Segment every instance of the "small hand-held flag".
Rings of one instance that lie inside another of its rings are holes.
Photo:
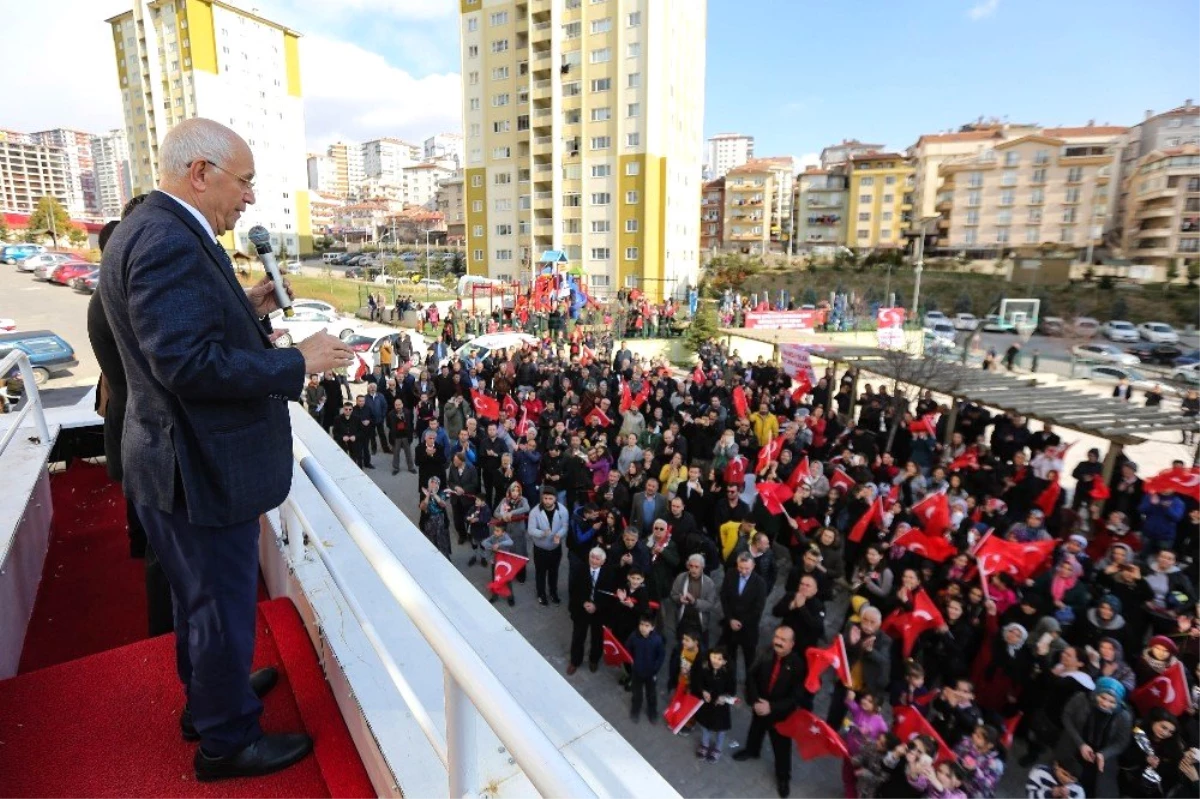
[[[775,730],[782,735],[791,738],[795,741],[798,754],[802,760],[806,761],[825,756],[833,756],[848,760],[849,754],[843,740],[826,722],[807,710],[797,708],[787,718],[775,724]]]
[[[512,595],[512,591],[508,584],[524,570],[528,562],[528,558],[514,553],[502,551],[496,551],[494,555],[495,564],[493,575],[494,579],[488,585],[489,591],[501,597],[508,597]]]
[[[687,724],[703,704],[703,700],[693,695],[687,690],[685,681],[680,680],[674,693],[663,714],[664,721],[672,732],[678,734]]]
[[[836,467],[832,476],[829,479],[830,486],[838,488],[845,495],[855,487],[856,483],[842,468]]]
[[[808,668],[808,673],[804,686],[809,693],[814,694],[820,690],[822,673],[829,668],[833,668],[839,680],[848,687],[852,684],[852,680],[843,636],[839,634],[828,648],[810,647],[805,652]]]
[[[472,405],[477,416],[484,419],[495,420],[499,419],[500,408],[499,403],[493,398],[486,395],[479,391],[472,391]]]
[[[1190,699],[1184,666],[1178,660],[1162,672],[1135,690],[1130,697],[1132,702],[1143,716],[1155,707],[1160,707],[1177,716],[1183,716],[1190,708]]]
[[[882,526],[883,520],[883,508],[882,499],[877,497],[868,509],[856,522],[850,532],[848,537],[850,541],[860,543],[868,529],[871,525]]]
[[[745,418],[748,414],[748,401],[743,387],[739,385],[735,387],[732,393],[732,397],[735,411],[738,418]]]
[[[894,719],[893,732],[899,740],[906,742],[917,736],[926,735],[932,738],[937,742],[938,750],[934,759],[936,763],[957,760],[956,756],[941,737],[916,708],[910,706],[898,705],[893,707],[893,715]]]
[[[603,657],[607,666],[620,666],[626,664],[632,665],[633,661],[632,657],[626,648],[617,639],[609,627],[603,626]]]

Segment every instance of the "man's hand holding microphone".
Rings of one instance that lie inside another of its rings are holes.
[[[348,367],[355,360],[355,353],[347,344],[338,338],[322,331],[313,334],[294,346],[304,357],[306,374],[317,374],[335,369]]]

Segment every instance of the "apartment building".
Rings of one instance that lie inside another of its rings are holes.
[[[825,147],[820,154],[820,166],[824,169],[847,164],[853,156],[883,151],[886,145],[865,143],[852,139],[845,139],[841,143]]]
[[[461,134],[451,133],[440,133],[425,139],[423,146],[423,157],[425,161],[452,161],[455,169],[461,168],[464,158],[464,139]]]
[[[722,133],[709,138],[706,143],[705,176],[706,180],[712,180],[725,176],[730,170],[746,163],[754,157],[754,137],[738,133]]]
[[[1081,255],[1099,243],[1112,201],[1111,185],[1117,149],[1111,133],[1107,144],[1099,142],[1105,134],[1084,133],[1078,137],[1086,143],[1073,143],[1064,138],[1041,135],[1029,135],[998,144],[980,154],[948,161],[938,169],[943,182],[936,207],[940,216],[938,246],[955,251],[972,250],[985,257],[1002,253],[1013,247],[1051,243],[1078,249]],[[1077,135],[1080,129],[1056,129]]]
[[[437,209],[437,196],[439,187],[442,181],[451,178],[455,171],[437,163],[428,162],[406,167],[404,170],[405,204],[415,206],[431,211]]]
[[[904,156],[898,153],[873,152],[849,156],[848,168],[847,246],[866,249],[895,248],[904,246],[908,229],[912,220],[913,189],[915,181],[914,168]]]
[[[958,131],[923,135],[905,152],[914,168],[914,222],[936,215],[937,196],[941,183],[939,171],[941,165],[949,160],[978,154],[1000,142],[1039,132],[1039,127],[1032,125],[1014,125],[996,122],[990,123],[980,123],[965,125]]]
[[[1125,256],[1136,263],[1163,267],[1164,271],[1174,263],[1180,276],[1186,275],[1188,266],[1200,262],[1200,147],[1193,145],[1153,151],[1134,162],[1125,177],[1122,192],[1127,196],[1122,247]]]
[[[1129,128],[1121,144],[1119,184],[1120,189],[1111,229],[1113,242],[1122,242],[1124,238],[1123,224],[1128,217],[1127,208],[1126,177],[1133,172],[1138,161],[1154,152],[1190,146],[1200,146],[1200,106],[1188,98],[1182,105],[1157,115],[1146,109],[1143,121]]]
[[[715,252],[724,248],[725,177],[721,177],[705,183],[702,188],[700,230],[702,254]]]
[[[311,192],[318,192],[332,196],[336,195],[337,169],[333,159],[327,155],[321,154],[310,154],[306,159],[307,169],[308,187]]]
[[[442,180],[438,188],[437,199],[437,210],[444,218],[446,227],[447,243],[458,245],[465,243],[466,233],[466,221],[464,179],[463,173],[459,170],[450,177]]]
[[[245,233],[256,224],[269,229],[273,246],[293,254],[312,251],[310,202],[307,185],[304,115],[298,46],[299,32],[220,0],[135,0],[132,9],[107,20],[111,27],[126,128],[134,194],[152,190],[158,183],[158,149],[165,134],[181,121],[195,117],[210,118],[230,127],[245,139],[255,155],[255,203],[223,240],[225,248],[248,253],[252,248]]]
[[[28,134],[0,130],[0,212],[25,215],[31,214],[42,196],[54,197],[62,206],[67,207],[69,194],[66,157],[60,148],[36,144]]]
[[[422,146],[413,144],[394,138],[382,138],[365,142],[362,146],[363,168],[365,180],[378,184],[398,186],[403,185],[403,170],[422,161],[424,151]]]
[[[842,166],[825,169],[813,166],[808,168],[796,178],[796,212],[797,230],[796,247],[798,252],[827,252],[833,247],[846,245],[847,216],[849,195],[847,174]]]
[[[33,143],[61,150],[64,156],[66,168],[67,197],[66,210],[74,217],[91,216],[97,213],[95,174],[91,146],[92,134],[74,130],[61,128],[30,133]]]
[[[132,187],[127,140],[124,131],[120,129],[115,129],[106,134],[92,137],[90,143],[95,180],[95,193],[96,215],[105,218],[118,218],[127,202],[132,198]]]
[[[328,146],[327,153],[333,164],[334,176],[334,193],[345,197],[358,198],[365,177],[363,149],[362,145],[338,142]]]
[[[467,252],[469,272],[498,278],[528,280],[534,265],[546,251],[563,251],[571,265],[581,267],[591,291],[603,296],[620,286],[641,288],[652,298],[683,291],[697,282],[704,70],[706,0],[461,0],[461,31],[466,139]]]

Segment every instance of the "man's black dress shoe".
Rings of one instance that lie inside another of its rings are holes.
[[[250,676],[250,687],[258,698],[264,697],[278,682],[278,671],[275,667],[271,666],[253,672]],[[194,742],[200,740],[200,736],[195,729],[189,705],[185,705],[180,717],[181,734],[185,741]]]
[[[308,735],[300,733],[266,735],[235,754],[222,758],[211,758],[198,748],[193,761],[197,781],[206,782],[227,779],[268,775],[289,767],[309,754],[312,749],[312,740]]]
[[[787,799],[790,795],[790,784],[788,780],[777,780],[777,790],[778,794],[781,799]]]

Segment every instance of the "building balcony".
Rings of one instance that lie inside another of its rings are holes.
[[[744,183],[726,183],[726,191],[744,192],[753,191],[761,191],[765,184],[761,182],[748,182]]]
[[[1172,232],[1171,228],[1166,226],[1156,227],[1145,228],[1134,231],[1133,235],[1135,239],[1143,240],[1150,239],[1169,239]]]
[[[551,79],[535,80],[532,85],[531,96],[534,101],[551,99]]]
[[[1177,213],[1174,204],[1158,204],[1156,205],[1144,205],[1135,212],[1135,218],[1139,220],[1164,217],[1172,217]]]
[[[1133,250],[1131,255],[1134,260],[1141,258],[1167,258],[1173,255],[1171,248],[1166,246],[1156,246],[1152,247],[1140,247]]]
[[[735,241],[760,241],[764,238],[764,234],[760,233],[731,233],[727,238],[728,240]]]
[[[553,137],[549,135],[537,136],[532,139],[532,145],[531,150],[534,155],[548,155],[552,153],[553,145]]]
[[[1154,188],[1139,194],[1136,199],[1144,202],[1161,198],[1175,198],[1179,193],[1179,187],[1175,187],[1161,186],[1163,187]]]

